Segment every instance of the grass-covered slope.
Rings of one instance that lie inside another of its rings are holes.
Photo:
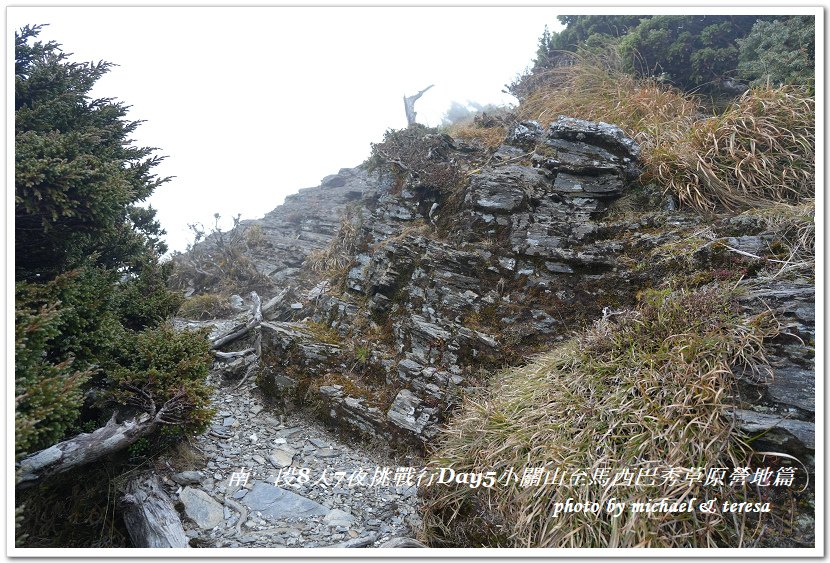
[[[768,314],[747,317],[739,313],[729,288],[711,286],[692,292],[645,291],[636,310],[605,318],[570,342],[532,360],[528,365],[501,373],[488,391],[468,399],[447,429],[442,446],[433,459],[437,467],[451,467],[457,472],[495,471],[500,477],[513,468],[518,480],[505,480],[491,489],[436,485],[429,488],[424,534],[433,545],[527,547],[703,547],[747,545],[759,528],[747,524],[745,515],[694,512],[632,513],[628,507],[617,518],[605,513],[606,503],[613,498],[629,502],[663,499],[700,502],[714,498],[740,501],[751,495],[748,488],[705,483],[679,468],[746,467],[750,450],[736,433],[730,411],[735,369],[743,374],[764,372],[763,338],[776,334],[777,322]],[[525,467],[569,472],[564,484],[521,486]],[[555,503],[569,500],[598,502],[602,511],[554,514]],[[635,477],[633,484],[613,483],[618,472],[629,469]],[[576,470],[585,472],[581,480],[570,477]],[[677,472],[663,484],[672,468]]]
[[[725,109],[708,116],[703,106],[703,100],[652,79],[639,79],[625,72],[618,50],[610,49],[605,51],[585,51],[568,55],[568,64],[541,71],[529,81],[534,85],[517,110],[519,118],[538,120],[544,125],[564,115],[616,124],[642,145],[643,183],[653,182],[689,207],[710,212],[724,209],[737,210],[766,206],[774,202],[795,203],[813,197],[815,180],[815,100],[806,86],[753,87]]]

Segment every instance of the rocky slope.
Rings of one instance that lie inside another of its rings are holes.
[[[707,217],[679,209],[658,190],[631,186],[638,173],[636,143],[614,126],[561,117],[547,127],[529,121],[515,126],[503,145],[489,152],[437,133],[425,133],[421,139],[428,164],[452,171],[460,180],[449,189],[434,185],[403,162],[389,162],[371,173],[365,166],[343,170],[324,179],[319,187],[303,190],[260,220],[245,222],[239,229],[257,228],[265,239],[245,254],[273,286],[262,327],[264,360],[255,382],[266,398],[281,405],[299,405],[345,435],[377,439],[402,449],[419,451],[432,442],[466,388],[482,385],[491,370],[521,363],[527,355],[547,349],[597,318],[613,315],[635,302],[638,290],[659,286],[704,284],[726,279],[746,288],[741,304],[750,312],[771,309],[782,324],[782,332],[768,344],[772,373],[746,375],[735,392],[736,425],[759,438],[757,445],[795,455],[809,464],[815,448],[814,281],[802,272],[790,275],[765,275],[783,236],[752,214]]]
[[[214,403],[217,413],[209,431],[196,439],[194,446],[205,458],[198,470],[180,471],[169,476],[168,483],[177,493],[185,516],[185,532],[193,547],[364,547],[381,545],[390,538],[410,536],[419,526],[416,487],[393,479],[397,464],[353,444],[344,443],[319,423],[295,414],[275,415],[266,398],[250,384],[230,393],[221,389],[221,374],[214,373],[218,390]]]

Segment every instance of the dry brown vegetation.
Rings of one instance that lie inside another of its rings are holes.
[[[178,316],[192,320],[205,320],[221,318],[231,315],[236,312],[231,306],[228,294],[200,294],[191,297],[184,301],[177,314]]]
[[[357,253],[361,238],[363,221],[359,210],[352,206],[347,206],[340,224],[329,244],[325,249],[311,251],[305,261],[305,267],[317,274],[326,274],[333,277],[349,268]]]
[[[495,149],[501,145],[507,135],[509,128],[515,118],[509,110],[498,109],[479,113],[449,125],[446,130],[451,137],[464,140],[488,150]]]
[[[447,428],[441,450],[432,458],[435,467],[453,467],[457,472],[495,470],[499,475],[513,467],[520,477],[524,467],[585,469],[588,476],[604,468],[639,470],[652,467],[734,467],[747,465],[748,448],[734,430],[730,402],[734,367],[765,377],[764,338],[777,334],[778,324],[769,314],[749,317],[740,315],[728,290],[716,286],[691,292],[647,291],[635,311],[598,321],[592,330],[524,366],[503,372],[487,394],[467,397],[461,411]],[[752,493],[746,488],[696,483],[682,478],[676,483],[607,486],[589,479],[555,486],[522,487],[516,482],[490,489],[471,489],[465,485],[432,487],[426,490],[425,537],[435,546],[568,547],[738,547],[747,545],[760,531],[744,519],[718,513],[667,513],[635,514],[627,511],[615,519],[605,513],[572,513],[551,517],[552,506],[569,498],[606,503],[611,497],[632,502],[652,499],[729,498],[739,500]]]
[[[454,138],[462,139],[466,141],[478,144],[484,148],[489,149],[497,148],[504,140],[507,134],[507,129],[502,126],[484,127],[476,124],[471,120],[456,123],[448,127],[448,133]]]
[[[712,211],[722,208],[734,211],[780,203],[795,203],[814,197],[815,169],[815,100],[806,90],[788,86],[776,88],[762,87],[750,90],[723,112],[707,118],[698,99],[654,80],[640,80],[626,73],[615,50],[567,54],[567,63],[535,76],[533,88],[516,111],[520,118],[537,120],[545,124],[563,115],[617,124],[642,145],[643,182],[653,181],[684,204],[703,211]]]
[[[533,89],[516,110],[520,119],[533,119],[545,125],[562,115],[615,124],[640,143],[645,153],[666,139],[673,138],[702,115],[699,101],[655,80],[638,80],[625,71],[619,54],[614,48],[599,52],[565,53],[569,63],[548,70],[536,77]]]
[[[239,215],[234,218],[234,226],[230,231],[222,232],[219,227],[220,216],[217,212],[214,216],[216,222],[209,232],[200,224],[189,225],[195,236],[194,243],[189,245],[186,252],[173,254],[174,269],[169,281],[170,287],[181,290],[192,288],[198,293],[207,292],[241,293],[253,290],[262,293],[266,292],[272,287],[269,278],[258,270],[251,256],[253,250],[257,249],[262,250],[268,245],[267,238],[259,225],[245,226],[241,224]]]
[[[735,210],[769,206],[778,203],[795,203],[815,197],[815,101],[802,90],[792,87],[762,87],[748,91],[720,115],[695,121],[687,131],[679,131],[662,143],[654,143],[646,160],[649,174],[677,196],[680,201],[702,210],[715,210],[720,207]]]
[[[773,278],[802,276],[811,279],[815,276],[815,201],[811,199],[804,201],[797,205],[779,204],[762,208],[756,208],[744,212],[742,216],[749,217],[761,223],[766,233],[771,234],[774,238],[769,250],[775,258],[770,269]]]

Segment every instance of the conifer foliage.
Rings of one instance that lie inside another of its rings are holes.
[[[15,35],[15,342],[16,454],[22,455],[53,444],[80,429],[96,425],[117,403],[130,404],[130,389],[149,390],[157,381],[177,378],[176,363],[187,366],[187,377],[164,384],[188,396],[181,420],[184,427],[203,422],[208,400],[204,380],[208,360],[206,339],[174,333],[162,324],[179,306],[182,298],[165,288],[171,265],[158,261],[166,249],[161,239],[164,233],[155,217],[155,211],[141,204],[166,180],[152,173],[161,159],[152,148],[134,146],[130,136],[141,122],[126,120],[128,106],[111,99],[95,99],[89,94],[97,81],[111,68],[110,62],[76,63],[53,41],[38,41],[42,26],[25,26]],[[162,340],[176,350],[176,362],[147,365],[148,369],[135,369],[157,353],[150,348]],[[156,393],[158,401],[168,400],[169,391]],[[83,406],[86,420],[79,418]]]
[[[546,28],[539,42],[533,73],[538,73],[553,67],[572,64],[568,52],[602,49],[614,44],[621,48],[629,72],[641,77],[655,77],[683,90],[710,94],[737,88],[730,83],[735,79],[761,84],[768,80],[774,85],[784,84],[805,85],[813,80],[815,22],[812,16],[719,15],[564,15],[557,18],[566,28],[554,34]],[[513,84],[514,94],[521,98],[523,83]]]

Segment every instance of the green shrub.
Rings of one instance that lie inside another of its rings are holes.
[[[83,398],[82,385],[90,376],[89,371],[75,370],[71,355],[63,360],[50,358],[48,352],[50,345],[58,336],[61,311],[56,305],[32,306],[25,297],[27,287],[17,287],[18,299],[15,310],[15,454],[19,455],[45,447],[58,441],[77,418]]]
[[[210,404],[212,389],[205,381],[212,358],[205,331],[176,331],[168,324],[136,333],[128,333],[121,339],[112,359],[112,365],[107,366],[108,390],[106,400],[135,407],[145,412],[158,412],[167,405],[169,412],[165,418],[164,423],[181,427],[183,432],[202,431],[207,425],[212,415]]]
[[[718,92],[723,79],[732,76],[738,64],[739,52],[738,41],[746,36],[758,21],[772,20],[774,16],[736,15],[573,15],[557,17],[567,27],[557,34],[546,31],[541,38],[533,71],[512,85],[510,90],[521,99],[533,86],[535,76],[568,61],[561,56],[563,51],[575,52],[583,49],[615,44],[621,47],[626,72],[638,77],[658,77],[687,92],[695,91]]]
[[[815,78],[815,16],[791,16],[773,21],[760,21],[755,24],[748,36],[737,41],[740,48],[738,70],[741,77],[750,81],[754,86],[790,84],[812,86]]]
[[[141,121],[127,121],[127,104],[89,95],[97,81],[110,69],[111,63],[75,63],[56,41],[38,41],[41,26],[24,26],[15,35],[15,337],[16,454],[29,453],[57,442],[71,429],[88,427],[98,413],[85,420],[79,419],[84,393],[92,390],[105,392],[105,378],[131,364],[118,362],[119,350],[137,338],[134,331],[150,329],[178,308],[180,297],[165,289],[170,267],[157,262],[166,249],[161,237],[165,234],[155,217],[155,211],[143,203],[166,179],[155,176],[152,170],[161,160],[153,148],[135,146],[130,138]],[[136,358],[120,358],[129,363]]]
[[[449,424],[431,464],[436,467],[452,467],[457,472],[495,471],[499,476],[512,467],[521,477],[523,467],[584,469],[590,477],[595,470],[651,467],[731,467],[747,465],[748,447],[734,431],[730,401],[734,367],[765,377],[764,339],[777,334],[777,323],[770,315],[742,316],[728,291],[713,286],[691,293],[647,291],[636,310],[599,321],[593,329],[525,366],[504,371],[489,389],[465,399],[462,409]],[[515,481],[489,489],[457,485],[434,485],[426,490],[425,536],[434,546],[571,547],[702,547],[750,545],[755,536],[742,519],[719,513],[666,513],[638,514],[626,511],[616,519],[603,512],[549,514],[554,503],[570,498],[606,503],[611,496],[621,500],[734,498],[749,494],[749,490],[690,481],[664,485],[649,484],[608,486],[590,480],[568,481],[558,485],[524,487]]]
[[[164,263],[150,262],[146,263],[137,274],[126,277],[119,281],[115,289],[114,305],[122,324],[127,328],[134,330],[155,326],[175,313],[184,301],[180,293],[168,289],[167,282],[173,269],[173,263],[168,261]]]

